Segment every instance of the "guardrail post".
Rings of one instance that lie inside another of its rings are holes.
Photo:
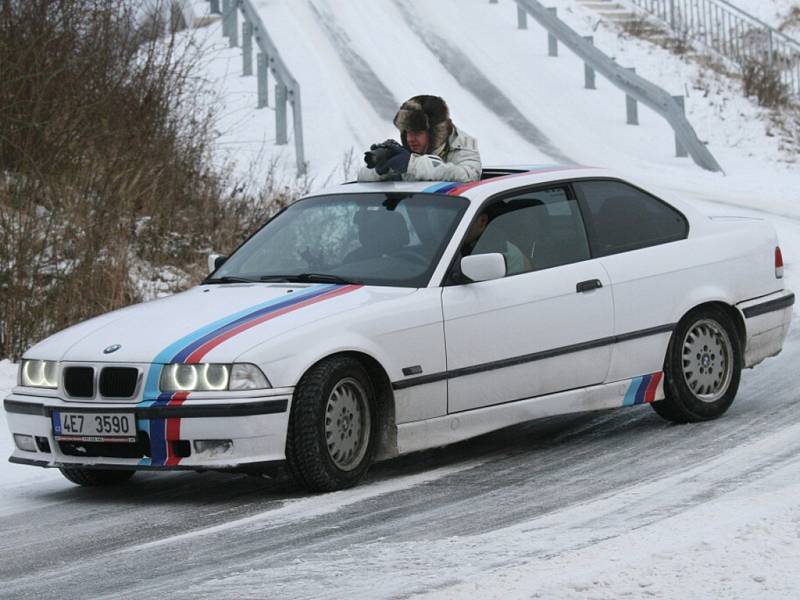
[[[548,56],[554,57],[558,55],[558,40],[552,32],[548,32]],[[557,17],[557,8],[553,7],[550,7],[546,9],[555,17]]]
[[[304,156],[304,144],[302,132],[303,131],[302,122],[302,112],[299,108],[301,104],[300,99],[300,91],[298,87],[297,89],[289,90],[289,100],[292,108],[294,139],[295,145],[296,163],[298,175],[306,175],[306,166]]]
[[[584,62],[585,78],[585,89],[596,89],[595,78],[595,72],[593,68],[588,64],[590,63]],[[593,45],[593,36],[583,36],[583,39],[587,41],[588,43]]]
[[[676,157],[687,157],[688,153],[685,147],[681,143],[679,138],[676,133],[675,139]],[[683,95],[679,95],[675,96],[671,96],[676,103],[681,112],[681,113],[685,113],[685,103]]]
[[[225,38],[230,36],[230,23],[229,16],[231,5],[231,0],[222,0],[222,34]]]
[[[773,29],[769,27],[768,32],[768,64],[771,68],[773,66],[774,58],[774,44]]]
[[[676,31],[676,23],[675,4],[675,0],[669,0],[669,15],[668,15],[670,27],[673,31]]]
[[[527,14],[523,8],[517,5],[518,29],[523,30],[527,29]]]
[[[220,5],[219,0],[210,0],[210,9],[209,9],[211,14],[220,14]]]
[[[632,125],[639,125],[638,116],[638,104],[636,100],[631,96],[626,94],[626,108],[627,124]],[[631,72],[635,73],[637,69],[633,68],[628,68]]]
[[[497,4],[498,2],[498,0],[489,0],[489,4]]]
[[[242,46],[243,68],[242,70],[243,76],[248,76],[252,75],[252,47],[253,29],[252,25],[248,20],[242,23]]]
[[[230,20],[229,27],[229,47],[236,47],[239,45],[238,28],[238,0],[231,0],[229,9],[228,18]]]
[[[267,56],[262,52],[257,53],[257,108],[263,108],[268,106],[268,79]]]
[[[287,126],[287,88],[283,83],[278,82],[275,87],[276,111],[276,145],[284,145],[288,143]]]

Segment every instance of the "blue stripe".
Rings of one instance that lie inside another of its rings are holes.
[[[294,294],[270,302],[255,309],[251,309],[243,315],[209,332],[188,344],[168,361],[172,363],[182,363],[199,347],[218,336],[237,327],[242,324],[267,314],[321,295],[336,288],[336,285],[332,284],[315,288],[313,292],[300,294]]]
[[[141,406],[152,406],[156,401],[161,401],[158,383],[161,369],[161,365],[169,363],[184,348],[198,339],[218,330],[234,321],[244,318],[256,311],[263,310],[275,305],[285,303],[289,298],[301,300],[318,295],[336,287],[334,284],[321,284],[298,290],[285,296],[281,296],[222,318],[196,330],[166,347],[154,358],[148,371]]]
[[[631,406],[635,404],[636,396],[641,382],[643,378],[641,377],[637,377],[632,380],[627,391],[624,399],[623,406]]]
[[[652,375],[647,375],[642,378],[642,381],[637,391],[635,399],[635,404],[640,404],[644,402],[646,391],[652,378]]]
[[[171,362],[181,362],[205,342],[243,323],[260,316],[323,294],[338,287],[334,284],[320,284],[298,290],[237,312],[196,330],[164,348],[153,360],[148,370],[142,401],[138,406],[166,406],[173,397],[173,392],[159,392],[159,380],[162,365]],[[161,466],[167,460],[166,419],[139,419],[137,423],[137,429],[149,435],[151,457],[141,459],[139,464]]]

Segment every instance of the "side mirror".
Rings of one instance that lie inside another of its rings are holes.
[[[213,272],[220,267],[225,263],[228,257],[218,254],[210,254],[208,257],[208,267],[209,273]]]
[[[462,273],[474,282],[486,281],[505,277],[507,270],[505,258],[501,253],[488,253],[484,254],[469,255],[462,258],[460,264]]]

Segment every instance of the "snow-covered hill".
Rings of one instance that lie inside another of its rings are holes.
[[[624,95],[599,77],[597,91],[583,90],[583,63],[562,47],[559,58],[547,57],[546,34],[531,18],[528,31],[517,31],[515,5],[509,0],[490,5],[486,0],[302,0],[254,0],[265,23],[302,88],[306,152],[315,186],[345,178],[344,164],[358,165],[363,150],[371,143],[398,135],[391,123],[394,107],[411,95],[429,92],[447,98],[456,123],[478,138],[485,164],[534,163],[568,161],[610,167],[642,177],[649,183],[685,195],[710,195],[744,205],[753,204],[787,212],[796,211],[800,178],[796,154],[787,151],[787,143],[769,123],[767,111],[741,95],[739,85],[651,44],[621,36],[618,30],[572,0],[551,0],[562,18],[581,34],[594,34],[596,44],[623,66],[636,66],[637,72],[674,94],[685,94],[689,120],[725,169],[725,175],[703,172],[688,159],[674,158],[674,133],[659,116],[640,105],[640,126],[626,126]],[[241,77],[240,52],[226,47],[217,24],[199,34],[209,36],[208,77],[219,88],[224,106],[219,147],[244,170],[263,170],[275,158],[286,173],[293,173],[293,146],[274,147],[274,114],[271,109],[255,110],[255,78]]]

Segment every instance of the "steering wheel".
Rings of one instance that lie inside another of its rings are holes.
[[[416,250],[406,248],[391,254],[392,258],[393,257],[403,258],[421,265],[428,266],[428,259],[423,255]]]

